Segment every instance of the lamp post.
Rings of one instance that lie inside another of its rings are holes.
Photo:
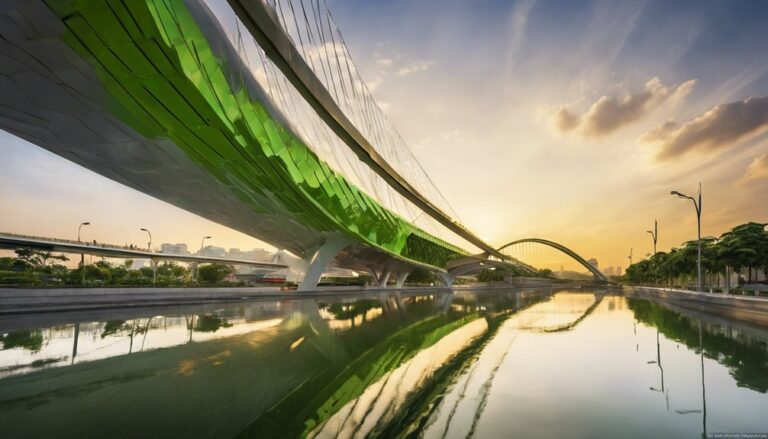
[[[84,253],[81,253],[81,261],[80,265],[81,271],[81,281],[82,285],[85,285],[85,272],[84,257]],[[81,222],[78,228],[78,241],[80,244],[81,240],[81,230],[83,226],[89,226],[91,222]]]
[[[629,261],[629,266],[633,265],[632,264],[633,252],[633,248],[631,248],[630,251],[630,253],[628,257]]]
[[[90,222],[81,222],[78,228],[78,242],[81,242],[81,237],[80,239],[81,234],[81,230],[83,226],[89,226],[90,224]]]
[[[654,224],[654,231],[648,230],[647,233],[651,234],[653,242],[653,255],[655,256],[657,252],[657,243],[658,233],[657,222],[655,219]]]
[[[681,198],[690,199],[693,203],[696,211],[697,217],[697,288],[699,292],[703,292],[703,282],[701,262],[701,218],[702,206],[701,183],[699,183],[698,201],[694,197],[688,196],[677,191],[671,191],[670,194],[675,195]]]
[[[150,252],[151,250],[152,236],[150,231],[149,230],[145,228],[141,228],[140,230],[145,232],[148,234],[149,238],[148,247],[147,247]]]
[[[202,252],[204,247],[204,243],[206,239],[211,239],[211,236],[204,236],[202,240],[200,249],[198,253],[198,254],[202,255]],[[194,263],[193,274],[193,278],[197,280],[197,263]],[[191,334],[190,337],[191,339]]]
[[[202,238],[201,245],[199,252],[199,254],[203,254],[202,253],[204,247],[204,243],[206,239],[210,239],[213,237],[209,236],[206,236]]]

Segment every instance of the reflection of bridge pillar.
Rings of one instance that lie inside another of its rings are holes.
[[[411,271],[403,271],[398,273],[397,272],[396,287],[398,289],[403,287],[406,280],[409,275],[410,275]]]
[[[157,284],[156,283],[157,270],[159,261],[157,259],[153,258],[151,258],[150,261],[153,272],[153,285]]]
[[[452,290],[449,292],[444,294],[436,303],[437,308],[439,312],[446,313],[450,310],[454,297],[454,291]]]
[[[314,254],[310,262],[304,278],[296,291],[308,291],[316,288],[323,273],[326,269],[328,265],[338,253],[352,243],[348,237],[340,235],[331,235],[327,237],[326,241]]]
[[[438,274],[439,274],[442,280],[447,287],[452,288],[454,280],[454,278],[451,274],[443,272],[439,272]]]

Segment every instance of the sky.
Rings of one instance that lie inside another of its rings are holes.
[[[694,195],[701,181],[703,192],[702,234],[716,236],[746,221],[768,221],[768,2],[656,1],[375,1],[327,0],[357,66],[378,101],[464,224],[494,245],[525,237],[540,237],[560,242],[588,258],[596,257],[602,266],[625,265],[631,247],[636,259],[652,251],[652,240],[646,232],[659,220],[659,249],[664,251],[696,237],[696,218],[692,204],[669,195],[670,189]],[[145,227],[152,231],[155,242],[187,242],[194,250],[204,235],[214,236],[208,243],[228,248],[271,247],[257,240],[122,186],[1,131],[0,136],[0,231],[75,238],[80,221],[90,221],[83,238],[116,243],[146,243]]]

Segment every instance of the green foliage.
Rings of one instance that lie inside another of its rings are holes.
[[[728,266],[737,271],[748,269],[748,280],[751,281],[752,268],[759,267],[768,268],[768,233],[765,229],[766,224],[752,222],[737,226],[717,239],[707,238],[702,238],[702,268],[705,273],[723,273]],[[684,281],[696,278],[698,245],[696,241],[688,241],[679,248],[673,248],[669,253],[659,252],[655,255],[631,265],[627,269],[622,281],[630,283],[659,283],[672,282],[679,279]]]
[[[202,316],[198,316],[194,329],[194,331],[203,332],[215,332],[221,328],[231,327],[232,325],[226,319],[215,316],[204,315]]]
[[[498,269],[484,269],[480,271],[477,275],[477,280],[480,282],[499,282],[504,281],[505,274],[503,270],[496,268]]]
[[[201,283],[215,283],[220,282],[225,279],[228,275],[234,272],[234,269],[228,265],[217,263],[201,265],[198,269],[198,277]]]
[[[669,310],[661,306],[646,300],[629,298],[627,303],[638,321],[655,327],[667,338],[685,344],[688,348],[695,349],[702,347],[706,357],[713,359],[726,366],[739,385],[763,393],[768,392],[768,376],[765,372],[768,368],[768,352],[760,341],[743,337],[732,337],[722,333],[719,326],[711,329],[702,324],[701,340],[699,336],[699,327],[700,323],[687,317]]]
[[[420,267],[415,267],[411,272],[406,280],[408,283],[415,284],[429,285],[435,283],[437,280],[433,272],[424,268]]]

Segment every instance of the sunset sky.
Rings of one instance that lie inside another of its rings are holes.
[[[670,189],[693,195],[701,181],[704,195],[703,235],[717,235],[744,221],[768,222],[768,2],[650,1],[646,2],[502,1],[375,1],[329,0],[330,8],[357,65],[380,104],[458,214],[463,223],[496,246],[521,237],[541,237],[561,242],[584,256],[598,258],[601,266],[626,265],[630,247],[638,258],[653,250],[648,231],[658,219],[661,251],[696,237],[696,219],[691,203],[669,196]],[[0,231],[74,238],[80,221],[92,221],[83,238],[122,244],[147,242],[141,227],[152,229],[155,242],[185,242],[196,250],[203,235],[212,235],[211,245],[242,248],[263,247],[261,242],[119,185],[0,130]]]

